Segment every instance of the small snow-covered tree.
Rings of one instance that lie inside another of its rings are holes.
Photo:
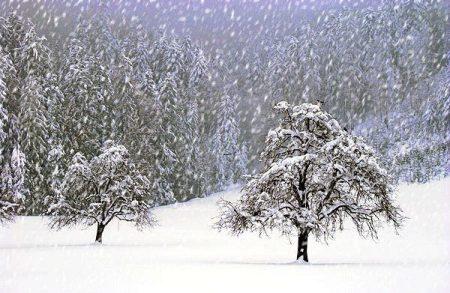
[[[217,225],[218,229],[230,229],[235,235],[247,230],[263,233],[273,229],[279,229],[285,235],[295,234],[298,238],[297,260],[308,261],[307,246],[308,236],[312,234],[319,238],[326,239],[333,236],[337,230],[342,230],[347,219],[352,220],[360,235],[365,236],[377,237],[377,229],[383,218],[397,229],[402,221],[401,211],[394,203],[392,197],[393,187],[389,176],[383,168],[378,165],[375,153],[361,138],[354,136],[342,129],[336,120],[317,105],[309,104],[293,106],[285,102],[276,104],[275,109],[282,117],[280,125],[269,133],[266,140],[266,147],[262,155],[264,166],[262,172],[249,181],[243,189],[243,195],[237,203],[221,201],[222,213]]]
[[[88,161],[80,152],[75,155],[62,182],[59,195],[57,195],[54,202],[48,210],[51,217],[51,227],[59,228],[81,223],[88,226],[97,224],[96,242],[102,243],[102,235],[105,228],[113,219],[132,222],[139,228],[153,225],[155,221],[149,212],[149,208],[159,204],[160,199],[150,195],[151,187],[150,181],[138,171],[134,164],[129,158],[129,153],[124,146],[114,144],[111,140],[104,143],[101,154]]]

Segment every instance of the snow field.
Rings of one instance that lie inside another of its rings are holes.
[[[328,245],[312,240],[309,247],[310,264],[295,264],[296,243],[274,233],[271,239],[248,233],[236,238],[225,232],[219,233],[211,228],[218,213],[216,203],[219,198],[236,199],[239,195],[239,189],[235,188],[205,198],[158,208],[154,212],[159,221],[158,227],[140,232],[135,230],[131,224],[123,222],[113,222],[107,227],[103,236],[104,245],[94,245],[95,228],[76,227],[53,232],[46,226],[47,220],[39,217],[20,217],[12,224],[0,228],[0,292],[273,292],[281,292],[289,290],[323,292],[450,292],[450,233],[449,192],[450,178],[421,185],[402,185],[398,193],[398,200],[408,218],[398,236],[391,228],[382,229],[378,241],[360,239],[356,232],[350,229],[338,234]]]

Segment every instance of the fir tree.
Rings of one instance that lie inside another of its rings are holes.
[[[49,193],[48,176],[50,167],[47,161],[47,156],[49,151],[48,122],[48,111],[49,103],[45,91],[47,87],[47,79],[51,72],[52,61],[49,50],[45,43],[45,39],[37,35],[33,24],[28,21],[25,25],[19,17],[12,15],[2,23],[1,38],[11,62],[11,69],[6,80],[7,90],[7,99],[5,103],[9,117],[9,131],[14,138],[14,142],[9,143],[9,153],[14,148],[19,149],[26,156],[25,188],[33,196],[26,196],[27,204],[26,213],[35,215],[44,210],[44,198]],[[20,147],[15,144],[19,143]]]
[[[81,152],[89,158],[97,154],[103,142],[112,136],[115,119],[115,113],[113,107],[113,89],[107,68],[103,66],[100,60],[95,57],[89,55],[81,42],[77,39],[72,39],[69,48],[69,52],[67,60],[61,74],[64,78],[61,82],[64,99],[61,103],[60,108],[62,112],[59,116],[64,129],[65,137],[63,145],[66,156],[73,156],[76,152]]]
[[[19,136],[19,143],[26,157],[26,173],[25,184],[30,193],[27,197],[27,213],[33,215],[39,214],[44,211],[44,198],[48,195],[49,191],[48,181],[49,175],[47,168],[49,167],[47,159],[50,150],[48,128],[46,102],[43,93],[42,87],[34,76],[30,75],[25,81],[21,99],[21,111],[18,118]]]
[[[237,120],[237,97],[234,95],[225,94],[222,98],[219,105],[216,129],[213,137],[212,148],[214,150],[216,158],[215,164],[216,170],[217,185],[219,189],[223,188],[225,186],[238,181],[239,179],[237,175],[245,172],[244,170],[240,170],[243,166],[242,162],[238,163],[243,159],[243,154],[239,142],[240,129]]]
[[[1,166],[0,179],[0,224],[4,222],[13,220],[16,215],[22,213],[22,209],[26,206],[24,205],[25,193],[24,183],[25,173],[25,157],[19,146],[16,146],[13,150],[9,159],[9,161],[3,161]]]
[[[177,193],[175,184],[177,179],[181,174],[179,168],[179,159],[177,155],[177,150],[180,138],[178,134],[180,118],[179,105],[178,106],[179,98],[176,83],[173,74],[168,74],[159,87],[156,101],[156,120],[157,136],[154,143],[155,155],[154,161],[156,165],[154,180],[155,187],[158,191],[158,193],[171,195],[172,197],[176,195],[181,199]]]
[[[25,159],[23,154],[17,144],[17,140],[15,136],[13,124],[14,119],[10,119],[6,103],[8,91],[6,82],[8,73],[12,70],[12,64],[7,55],[2,52],[0,47],[0,224],[6,221],[12,220],[16,214],[20,211],[21,203],[23,203],[25,189],[23,185],[24,177],[24,171]]]

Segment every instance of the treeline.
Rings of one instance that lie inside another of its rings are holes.
[[[252,141],[250,153],[259,153],[263,131],[259,137],[250,134],[258,125],[273,123],[265,117],[270,117],[270,110],[277,101],[288,101],[293,104],[322,101],[325,109],[337,117],[348,130],[365,137],[382,155],[385,165],[397,180],[422,182],[450,174],[449,156],[450,74],[448,63],[450,50],[447,29],[449,11],[440,1],[388,1],[375,8],[366,8],[323,13],[313,22],[299,20],[296,32],[279,40],[262,40],[255,53],[247,54],[243,61],[240,83],[245,100],[258,109],[256,116],[250,117],[253,122],[243,127]],[[246,52],[253,52],[251,48]]]
[[[38,36],[35,27],[14,14],[0,21],[0,65],[1,161],[2,197],[22,197],[25,201],[25,215],[36,215],[46,213],[48,206],[60,192],[62,180],[78,152],[89,160],[99,155],[104,143],[111,140],[126,147],[137,167],[151,181],[153,198],[172,198],[182,201],[208,194],[238,180],[246,169],[246,153],[240,141],[235,91],[229,86],[225,92],[212,84],[209,58],[187,38],[180,39],[162,34],[150,35],[142,30],[134,30],[125,38],[119,38],[112,30],[106,13],[101,12],[83,21],[72,34],[61,52],[53,52],[47,46],[45,38]]]
[[[2,198],[19,197],[26,199],[24,214],[43,214],[61,190],[61,184],[76,153],[82,154],[88,161],[98,156],[108,140],[124,146],[141,174],[147,176],[156,198],[172,198],[182,201],[208,194],[240,180],[243,174],[257,170],[265,136],[273,123],[272,106],[282,100],[295,104],[322,101],[324,108],[340,121],[348,131],[364,136],[382,155],[387,168],[400,181],[426,181],[449,173],[449,116],[450,110],[447,24],[449,11],[441,3],[434,1],[406,1],[384,4],[371,8],[323,12],[315,21],[298,20],[291,35],[276,40],[267,34],[257,38],[257,42],[235,43],[220,49],[199,45],[187,36],[178,36],[126,23],[118,29],[104,7],[92,14],[84,13],[79,18],[79,24],[64,43],[49,45],[32,24],[14,13],[0,20],[0,136],[1,192]]]

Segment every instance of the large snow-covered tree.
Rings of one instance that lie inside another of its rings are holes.
[[[400,227],[403,218],[400,209],[395,204],[393,198],[394,187],[388,174],[378,163],[378,158],[372,149],[359,137],[353,136],[343,129],[333,117],[322,110],[319,105],[307,104],[293,106],[285,102],[280,102],[274,107],[281,117],[280,125],[269,132],[266,141],[266,147],[262,155],[264,165],[262,171],[247,183],[243,189],[243,196],[235,203],[222,201],[222,214],[216,226],[220,229],[230,229],[235,235],[247,230],[263,233],[273,229],[278,229],[285,235],[295,234],[298,238],[297,260],[308,261],[307,243],[310,234],[326,239],[332,237],[337,230],[342,230],[348,219],[352,221],[361,236],[377,237],[377,230],[382,219],[389,222],[396,228]]]
[[[125,221],[134,222],[138,228],[152,226],[155,221],[148,210],[164,200],[151,195],[151,183],[146,176],[140,173],[132,161],[126,148],[111,141],[107,141],[102,148],[100,155],[94,157],[90,160],[80,153],[75,155],[61,184],[60,193],[55,196],[53,204],[49,207],[49,213],[51,217],[51,227],[59,228],[76,224],[97,225],[96,242],[102,242],[102,237],[105,227],[114,219]]]

